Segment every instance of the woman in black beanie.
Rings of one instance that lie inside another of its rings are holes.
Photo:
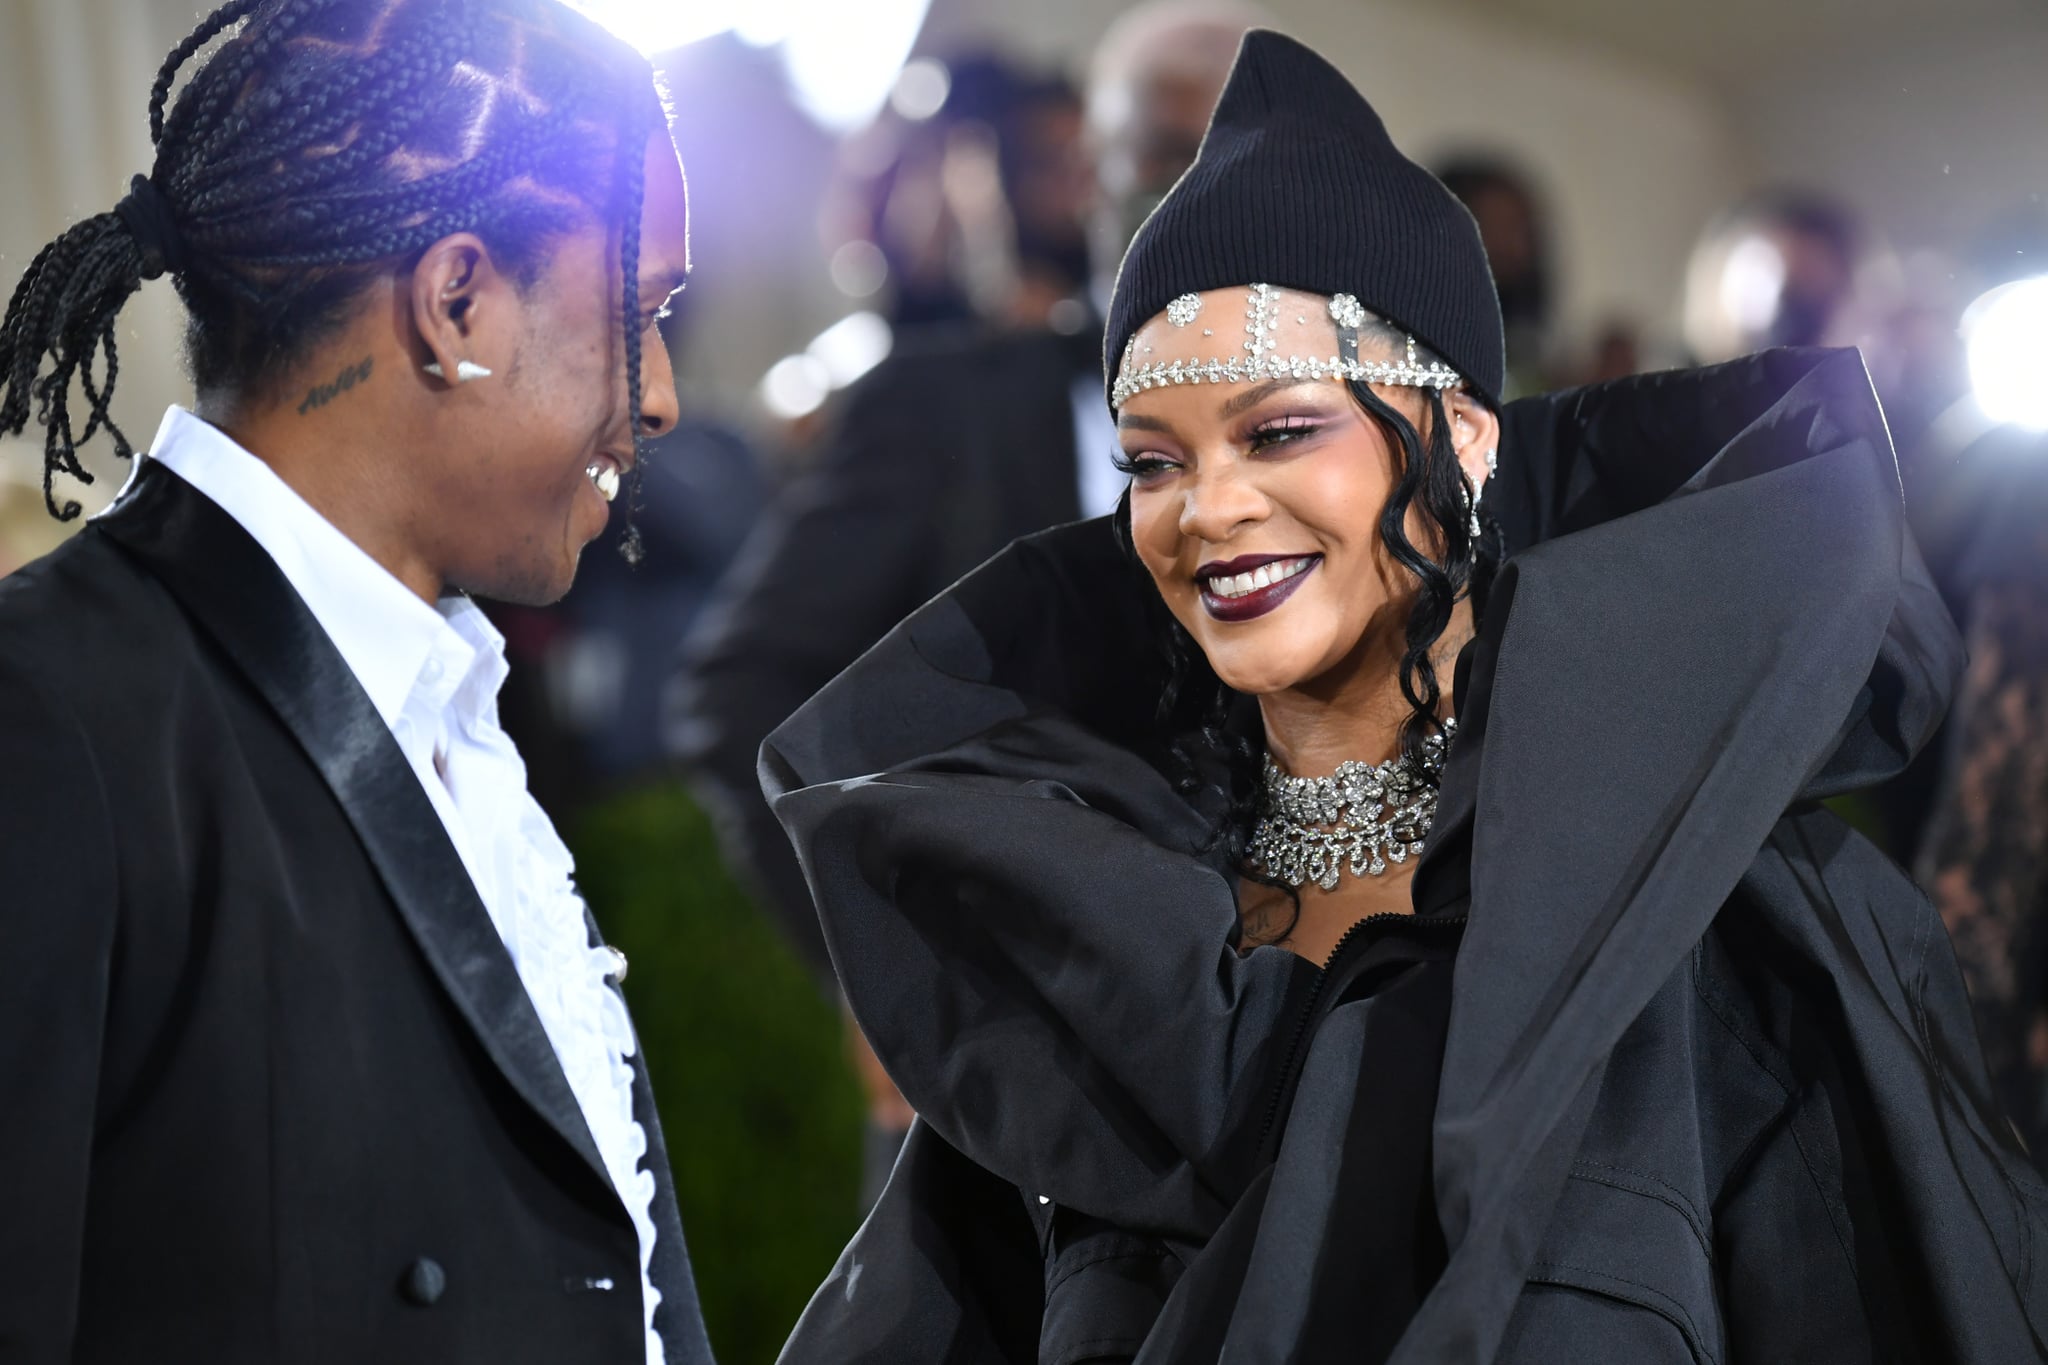
[[[763,777],[804,861],[848,1000],[919,1119],[884,1197],[796,1328],[785,1362],[1312,1362],[2013,1361],[2041,1359],[2048,1328],[2048,1197],[1993,1105],[1943,927],[1910,881],[1817,803],[1895,772],[1935,727],[1961,654],[1905,532],[1885,425],[1854,353],[1784,352],[1499,407],[1501,324],[1473,223],[1327,63],[1284,37],[1250,34],[1197,162],[1133,243],[1108,317],[1110,395],[1132,488],[1119,515],[1023,540],[915,615],[770,738]]]

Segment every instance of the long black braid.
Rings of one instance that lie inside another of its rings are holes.
[[[635,514],[640,508],[644,446],[641,373],[642,365],[642,327],[640,314],[638,268],[640,244],[640,203],[644,195],[645,166],[641,149],[636,145],[622,152],[621,172],[626,188],[626,198],[637,207],[624,221],[621,248],[623,284],[622,311],[624,320],[625,356],[630,428],[637,453],[630,476],[626,524],[620,543],[620,554],[630,564],[638,565],[645,553]]]
[[[1362,381],[1346,384],[1358,405],[1377,423],[1397,456],[1398,477],[1379,520],[1379,534],[1391,554],[1415,579],[1399,670],[1399,686],[1412,711],[1401,726],[1401,751],[1415,761],[1429,738],[1443,729],[1438,716],[1443,691],[1432,657],[1459,601],[1470,597],[1475,613],[1482,613],[1501,556],[1498,527],[1484,507],[1472,507],[1473,489],[1459,463],[1444,402],[1438,390],[1426,390],[1428,437]],[[1256,702],[1222,683],[1191,634],[1170,614],[1134,549],[1128,490],[1113,516],[1116,533],[1142,589],[1166,671],[1157,713],[1173,775],[1184,793],[1201,808],[1217,812],[1211,844],[1203,852],[1216,867],[1289,891],[1243,864],[1256,816],[1265,751]],[[1400,330],[1369,316],[1363,328],[1341,332],[1339,345],[1353,359],[1362,338],[1377,341],[1385,348],[1405,348],[1408,339]],[[1409,512],[1421,509],[1426,537],[1440,542],[1440,558],[1415,544],[1408,531]],[[1418,345],[1415,363],[1428,366],[1438,358]]]
[[[0,434],[21,434],[31,419],[45,429],[43,493],[52,516],[70,521],[81,505],[57,498],[57,476],[92,484],[77,450],[104,429],[123,459],[134,450],[110,413],[119,367],[116,324],[121,309],[145,280],[171,273],[187,309],[186,361],[197,389],[266,394],[347,316],[348,304],[375,272],[409,267],[430,244],[459,231],[477,232],[521,285],[538,277],[550,240],[595,213],[623,225],[624,335],[632,432],[643,437],[638,264],[646,136],[664,125],[651,67],[622,44],[555,0],[228,0],[170,53],[150,92],[149,121],[156,162],[115,210],[80,221],[37,255],[15,288],[0,327]],[[170,100],[182,68],[238,25],[176,97]],[[72,413],[74,388],[87,403],[82,429]]]

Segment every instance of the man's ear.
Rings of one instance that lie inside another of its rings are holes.
[[[503,348],[497,338],[502,335],[517,296],[511,282],[498,268],[487,246],[475,234],[459,233],[439,240],[426,250],[411,275],[410,316],[426,355],[421,363],[437,365],[442,375],[454,379],[463,361],[495,370],[504,358],[491,353]]]
[[[1461,467],[1475,491],[1482,489],[1490,473],[1489,458],[1497,450],[1500,434],[1499,417],[1481,401],[1461,387],[1447,392],[1444,401],[1445,413],[1451,424],[1452,440]]]

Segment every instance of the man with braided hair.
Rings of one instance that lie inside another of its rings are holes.
[[[561,597],[647,437],[678,420],[673,380],[655,321],[689,269],[686,190],[647,62],[554,0],[233,0],[171,53],[149,101],[156,162],[112,211],[79,223],[33,260],[0,323],[0,433],[42,427],[50,512],[76,517],[61,482],[87,479],[76,450],[102,431],[133,455],[112,417],[118,311],[144,281],[170,275],[187,306],[195,412],[173,409],[115,505],[54,554],[0,584],[0,1362],[709,1362],[660,1131],[622,994],[623,959],[604,946],[495,712],[503,645],[466,593],[537,605]],[[179,71],[211,48],[173,101]]]

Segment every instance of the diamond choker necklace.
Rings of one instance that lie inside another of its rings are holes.
[[[1297,778],[1283,773],[1269,755],[1265,762],[1256,822],[1247,849],[1247,860],[1285,885],[1298,888],[1312,881],[1326,891],[1335,889],[1342,874],[1378,876],[1418,852],[1433,823],[1446,744],[1456,729],[1456,720],[1445,719],[1442,730],[1425,741],[1418,762],[1401,755],[1378,765],[1349,760],[1327,778]]]

